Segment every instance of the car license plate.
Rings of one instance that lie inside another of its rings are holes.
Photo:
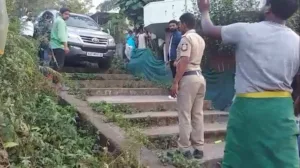
[[[103,57],[103,53],[89,52],[87,52],[87,56],[98,57]]]

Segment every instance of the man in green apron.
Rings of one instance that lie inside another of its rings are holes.
[[[238,23],[225,26],[214,26],[209,15],[209,0],[198,0],[199,8],[202,14],[201,19],[203,32],[208,36],[220,39],[225,43],[235,44],[237,46],[236,53],[236,76],[235,81],[236,97],[230,110],[230,114],[227,129],[226,143],[223,164],[223,168],[299,168],[299,160],[297,152],[297,137],[298,131],[294,114],[293,103],[291,96],[292,89],[291,84],[299,68],[300,59],[299,50],[299,36],[289,28],[285,26],[286,20],[292,16],[298,9],[299,0],[267,0],[265,7],[263,8],[264,16],[264,21],[255,23]]]

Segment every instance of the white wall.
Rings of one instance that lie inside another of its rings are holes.
[[[185,0],[167,0],[163,1],[154,2],[147,4],[144,8],[144,25],[147,26],[152,24],[161,23],[168,23],[171,19],[179,20],[179,18],[184,12],[185,14]],[[187,8],[188,10],[192,10],[193,8],[192,2],[189,0],[187,0]]]
[[[144,25],[147,26],[152,24],[161,23],[168,23],[171,19],[179,20],[179,18],[184,12],[185,14],[185,2],[187,2],[187,10],[189,11],[193,11],[193,5],[191,1],[192,0],[166,0],[164,1],[152,2],[148,4],[144,7]],[[266,0],[256,0],[260,2],[260,8],[264,5]]]

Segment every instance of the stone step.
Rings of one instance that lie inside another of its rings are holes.
[[[69,79],[78,80],[139,80],[141,79],[128,74],[107,74],[89,73],[91,74],[83,73],[67,73],[66,75]]]
[[[81,90],[88,96],[111,96],[128,95],[168,95],[169,91],[167,89],[159,88],[82,88]]]
[[[124,117],[133,123],[138,124],[142,126],[148,127],[155,126],[162,126],[177,125],[178,123],[178,112],[174,111],[166,111],[164,112],[145,112],[133,114],[124,115]],[[214,122],[222,123],[220,122],[226,123],[228,119],[228,112],[216,111],[215,111],[208,110],[204,111],[204,122],[207,123],[216,123]]]
[[[87,73],[85,74],[94,73],[107,73],[107,70],[105,69],[101,69],[96,66],[90,67],[76,67],[70,66],[72,67],[63,67],[62,72],[69,73]]]
[[[224,153],[225,143],[223,142],[215,144],[213,143],[209,144],[205,143],[204,146],[203,153],[204,151],[204,157],[200,160],[196,160],[195,158],[195,161],[198,161],[200,165],[204,168],[221,168],[220,165],[222,159],[224,155]],[[178,149],[171,149],[167,150],[156,150],[155,152],[156,154],[161,156],[162,155],[166,157],[167,156],[167,152],[176,152],[174,151]],[[191,151],[194,151],[192,150],[194,149],[190,148]]]
[[[85,99],[90,103],[96,103],[105,102],[114,104],[118,104],[127,105],[134,109],[136,111],[142,112],[157,111],[176,111],[176,100],[172,99],[169,99],[168,96],[156,95],[147,95],[143,96],[90,96]],[[204,104],[204,110],[210,110],[212,106],[210,101],[205,101]]]
[[[152,127],[143,129],[143,133],[148,137],[151,143],[149,147],[149,148],[166,149],[177,147],[177,143],[179,131],[179,126],[177,125],[174,125],[170,126]],[[223,140],[226,134],[226,129],[227,123],[205,123],[204,129],[205,143],[211,143],[216,141]]]
[[[146,81],[142,81],[126,80],[80,80],[78,81],[81,88],[150,88],[155,87],[154,84],[151,83]]]

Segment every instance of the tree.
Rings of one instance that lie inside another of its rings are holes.
[[[19,17],[24,15],[29,11],[30,11],[35,15],[46,9],[58,9],[63,6],[70,8],[72,12],[77,13],[87,13],[92,6],[92,0],[84,0],[86,1],[78,0],[50,0],[52,1],[46,0],[13,0],[10,2],[14,2],[15,5],[16,3],[14,10],[16,11],[15,14]]]
[[[211,0],[211,7],[210,12],[211,18],[215,25],[226,25],[238,22],[253,22],[258,21],[259,17],[259,12],[258,8],[259,4],[256,0]],[[213,56],[227,55],[234,55],[234,51],[235,47],[232,45],[227,45],[223,44],[221,40],[217,40],[203,36],[201,29],[201,15],[198,8],[197,0],[192,0],[193,9],[188,12],[195,14],[197,19],[198,17],[196,31],[204,37],[205,42],[206,46],[204,57],[202,63],[203,68],[209,68],[210,63],[209,63]]]
[[[92,2],[92,0],[83,0],[85,1],[79,0],[64,0],[66,1],[62,2],[62,5],[66,7],[70,8],[71,11],[75,13],[79,13],[83,14],[88,13],[89,10],[93,7]]]
[[[117,3],[117,5],[119,5],[121,12],[125,14],[129,19],[133,21],[135,25],[139,24],[143,24],[143,7],[147,4],[151,2],[160,1],[162,0],[119,0]]]
[[[109,16],[109,20],[103,27],[110,30],[111,32],[111,34],[114,38],[117,44],[118,43],[123,43],[125,41],[124,30],[125,32],[128,28],[128,25],[126,23],[126,18],[124,14],[110,14]]]
[[[19,17],[24,15],[29,11],[31,11],[34,15],[37,14],[43,10],[51,8],[57,8],[55,7],[59,6],[59,0],[51,0],[53,1],[45,0],[13,0],[15,1],[14,4],[16,4],[15,8],[17,16]]]
[[[101,11],[102,12],[106,12],[110,10],[114,9],[118,7],[117,2],[118,4],[118,0],[108,0],[104,1],[103,3],[101,3],[97,6],[97,10]]]
[[[259,3],[257,3],[257,0],[246,0],[242,1],[238,0],[211,0],[211,11],[210,9],[211,18],[215,25],[226,25],[238,22],[254,22],[258,21],[259,17],[259,11],[258,9]],[[209,38],[205,37],[206,43],[207,45],[206,52],[210,54],[217,55],[218,52],[233,54],[234,48],[232,45],[224,45],[220,40],[216,40]],[[198,24],[198,30],[201,35],[201,22],[199,19]]]

